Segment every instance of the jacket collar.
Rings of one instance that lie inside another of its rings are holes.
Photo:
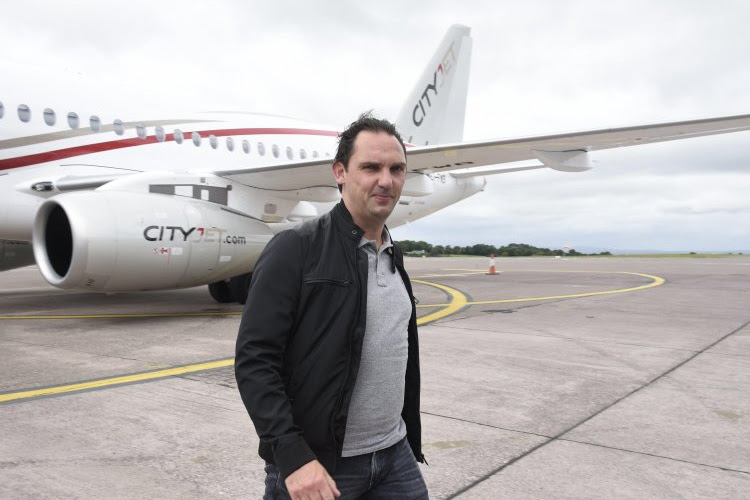
[[[364,235],[364,231],[358,226],[354,222],[350,213],[342,200],[331,210],[333,223],[337,231],[339,231],[346,238],[355,242],[355,245],[359,243],[360,239]]]
[[[333,223],[336,229],[346,238],[354,243],[355,247],[358,246],[364,232],[359,226],[355,224],[350,213],[346,207],[342,199],[331,211]],[[391,239],[394,245],[386,250],[393,258],[391,260],[393,271],[395,271],[396,261],[398,254],[394,252],[395,242]],[[390,236],[390,232],[386,225],[383,230]]]

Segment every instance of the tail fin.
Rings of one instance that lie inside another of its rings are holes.
[[[462,25],[453,25],[448,31],[398,115],[396,125],[405,142],[415,145],[438,144],[462,141],[463,132],[470,63],[471,45],[470,28]]]

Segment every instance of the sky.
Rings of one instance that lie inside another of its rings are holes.
[[[405,1],[354,2],[337,0],[296,2],[286,0],[189,2],[132,0],[123,2],[29,0],[5,4],[0,21],[0,93],[18,93],[12,73],[24,73],[24,93],[59,107],[84,111],[117,106],[154,112],[238,110],[279,114],[343,127],[365,109],[392,120],[449,26],[458,23],[472,28],[473,47],[464,140],[509,138],[750,113],[750,2],[674,0]],[[546,248],[572,247],[581,250],[750,252],[750,132],[593,153],[594,170],[575,174],[541,170],[491,176],[484,192],[394,231],[394,237],[450,245],[525,243]]]

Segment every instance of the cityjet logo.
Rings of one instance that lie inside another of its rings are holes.
[[[176,241],[200,243],[221,243],[245,245],[247,242],[245,236],[234,236],[225,234],[225,230],[218,228],[192,227],[187,229],[178,226],[159,226],[153,225],[145,228],[143,232],[144,238],[148,241]]]
[[[432,83],[427,84],[416,105],[414,106],[412,114],[413,123],[418,127],[422,124],[432,105],[430,95],[431,91],[434,99],[438,94],[438,90],[443,86],[454,67],[456,59],[453,49],[453,42],[451,44],[434,73]]]

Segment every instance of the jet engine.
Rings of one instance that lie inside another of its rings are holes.
[[[42,274],[50,284],[64,289],[74,288],[102,291],[127,291],[189,287],[218,281],[251,271],[260,253],[272,236],[272,232],[265,223],[219,204],[162,194],[121,192],[78,191],[58,195],[44,202],[37,213],[33,230],[34,256]]]

